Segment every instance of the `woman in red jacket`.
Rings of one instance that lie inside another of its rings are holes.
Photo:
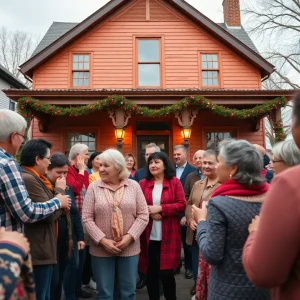
[[[180,225],[178,221],[178,214],[185,211],[186,202],[182,185],[175,175],[175,171],[167,155],[162,152],[155,152],[149,156],[146,177],[140,184],[147,202],[150,216],[150,220],[148,225],[141,237],[141,251],[139,265],[139,271],[147,274],[147,289],[150,300],[160,300],[159,285],[159,278],[161,278],[164,291],[165,300],[176,300],[176,284],[173,269],[176,269],[180,260],[181,244]]]

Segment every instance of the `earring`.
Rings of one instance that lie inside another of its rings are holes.
[[[230,174],[230,178],[232,178],[232,174]]]

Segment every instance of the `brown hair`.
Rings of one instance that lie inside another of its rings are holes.
[[[136,170],[135,166],[136,168],[136,160],[135,156],[131,153],[128,153],[124,155],[125,161],[130,157],[132,157],[134,161],[133,167],[132,170]]]

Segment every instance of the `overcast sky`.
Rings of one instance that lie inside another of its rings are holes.
[[[12,30],[22,30],[42,37],[50,26],[53,21],[68,22],[80,22],[100,8],[102,6],[108,2],[108,0],[25,0],[0,0],[0,26],[4,26]],[[191,4],[214,21],[217,22],[223,22],[223,15],[222,4],[223,0],[187,0]]]

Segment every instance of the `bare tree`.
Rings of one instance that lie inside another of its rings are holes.
[[[38,43],[38,38],[26,32],[20,31],[19,30],[13,31],[8,30],[6,27],[0,27],[0,63],[14,75],[22,81],[28,85],[30,85],[29,81],[19,72],[18,67],[27,60],[29,59],[34,50]]]
[[[245,1],[244,13],[249,17],[246,25],[250,31],[250,34],[254,35],[256,39],[260,39],[265,50],[261,53],[264,57],[276,66],[276,70],[267,83],[277,89],[283,88],[296,89],[300,88],[299,78],[300,74],[300,0],[250,0]]]

